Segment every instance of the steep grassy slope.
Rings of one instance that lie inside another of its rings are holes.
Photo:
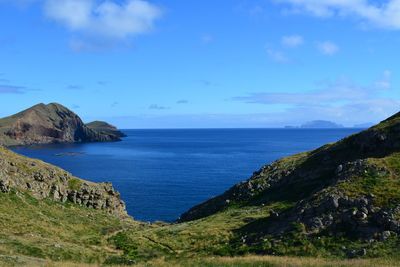
[[[243,253],[257,253],[275,255],[317,256],[332,257],[378,257],[383,256],[396,257],[400,244],[398,237],[400,230],[400,116],[396,114],[378,125],[358,134],[351,136],[333,144],[329,144],[313,151],[284,158],[264,167],[253,175],[250,179],[234,186],[223,194],[197,206],[182,215],[179,226],[200,225],[205,222],[215,222],[219,216],[224,216],[222,229],[229,229],[230,239],[219,249],[210,249],[216,254],[237,255]],[[257,209],[272,207],[285,202],[285,209],[274,208],[259,218],[248,218],[233,229],[229,227],[229,222],[235,221],[226,213],[240,214]],[[205,232],[209,227],[204,225]]]
[[[30,257],[61,261],[94,262],[100,263],[112,256],[117,256],[121,253],[108,244],[108,239],[120,231],[128,228],[132,229],[138,224],[127,215],[124,203],[120,200],[119,193],[114,190],[111,184],[105,183],[93,183],[75,177],[63,170],[38,160],[30,159],[14,153],[0,146],[0,263],[17,264],[23,264],[24,259],[29,261],[28,265],[37,261],[31,259]]]
[[[333,144],[329,144],[310,152],[300,154],[279,160],[269,165],[265,166],[257,172],[248,180],[236,185],[223,194],[193,208],[186,213],[182,215],[181,221],[191,220],[204,217],[215,213],[222,210],[231,205],[235,205],[239,203],[257,204],[266,203],[279,200],[289,200],[298,201],[307,197],[316,192],[329,186],[334,185],[341,179],[345,179],[338,174],[343,171],[343,169],[352,165],[363,165],[363,159],[374,158],[384,158],[400,151],[400,113],[369,129],[358,134],[351,136]]]
[[[50,143],[92,142],[95,141],[115,141],[120,140],[118,136],[100,132],[88,128],[77,115],[62,105],[56,103],[52,103],[47,105],[43,104],[39,104],[21,112],[6,118],[0,119],[0,144],[8,146],[15,145],[45,144]]]
[[[21,255],[57,261],[69,261],[95,263],[103,262],[109,257],[119,255],[118,251],[108,245],[107,238],[135,223],[131,220],[122,220],[105,212],[86,208],[70,203],[58,203],[48,199],[44,200],[38,200],[28,194],[14,191],[6,194],[0,194],[0,255],[4,262],[9,257]]]

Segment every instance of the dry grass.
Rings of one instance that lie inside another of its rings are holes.
[[[357,259],[353,260],[330,260],[318,258],[307,258],[285,257],[263,256],[247,256],[245,257],[233,257],[235,258],[224,257],[189,259],[172,261],[168,261],[164,259],[158,259],[147,263],[143,263],[132,266],[141,267],[167,267],[171,266],[184,267],[255,267],[261,266],[272,267],[333,267],[391,267],[400,266],[400,263],[393,260],[387,259],[361,260]],[[20,258],[22,260],[18,266],[47,267],[95,267],[100,265],[92,264],[81,264],[69,262],[54,262],[25,257]],[[14,266],[12,265],[3,265],[6,266]],[[113,266],[118,267],[118,265]]]

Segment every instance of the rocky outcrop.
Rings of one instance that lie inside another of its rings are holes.
[[[400,234],[399,222],[395,219],[400,209],[400,204],[393,208],[383,207],[375,202],[375,196],[371,193],[368,194],[350,195],[345,190],[341,189],[341,184],[350,183],[356,183],[352,179],[360,179],[365,175],[371,175],[384,177],[390,175],[389,171],[383,168],[372,165],[366,160],[358,160],[354,162],[349,162],[343,165],[339,165],[336,171],[335,179],[332,185],[317,192],[313,193],[310,197],[300,200],[294,208],[277,215],[271,216],[270,221],[265,229],[267,234],[280,235],[288,231],[292,230],[293,222],[304,224],[304,230],[309,234],[317,234],[327,230],[332,235],[346,231],[354,237],[368,240],[380,238],[385,231],[392,231]]]
[[[60,143],[87,142],[94,142],[117,141],[121,139],[117,136],[103,133],[87,127],[77,115],[65,107],[59,104],[53,103],[47,105],[43,104],[39,104],[12,116],[6,118],[0,119],[0,144],[8,146],[13,145],[26,145],[37,144]]]
[[[108,135],[112,138],[119,138],[126,137],[126,135],[114,126],[106,122],[102,121],[95,121],[87,124],[86,125],[88,128],[93,130],[104,135]]]
[[[30,159],[16,154],[4,148],[0,147],[0,193],[8,193],[11,191],[15,191],[23,193],[27,193],[38,199],[51,199],[62,203],[69,202],[85,207],[105,211],[116,216],[123,218],[128,216],[126,211],[124,202],[120,199],[120,195],[113,187],[110,183],[94,183],[77,178],[65,171],[61,169],[37,160]]]
[[[254,199],[265,191],[273,189],[280,184],[281,181],[286,179],[292,175],[296,167],[305,159],[308,154],[307,153],[303,153],[294,156],[279,160],[269,165],[264,166],[258,171],[253,173],[252,177],[249,180],[238,183],[221,195],[211,199],[192,208],[179,217],[179,222],[196,220],[213,214],[223,210],[224,209],[235,203],[245,203]]]

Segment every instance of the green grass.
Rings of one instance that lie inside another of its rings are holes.
[[[23,255],[46,259],[66,261],[89,262],[101,262],[107,257],[116,253],[108,244],[107,240],[109,236],[133,223],[134,222],[124,222],[101,211],[87,209],[70,204],[61,204],[48,200],[39,201],[28,195],[17,192],[13,192],[8,194],[0,194],[0,254],[7,255]]]
[[[195,221],[177,224],[157,225],[141,225],[135,229],[131,229],[120,233],[109,240],[119,249],[124,251],[122,258],[129,260],[150,260],[156,258],[165,257],[169,259],[199,257],[203,257],[212,255],[217,256],[229,256],[236,253],[231,250],[231,241],[234,239],[236,230],[250,223],[269,216],[271,210],[282,210],[292,205],[280,202],[270,206],[262,206],[232,207],[224,211],[208,217]]]
[[[81,187],[83,182],[81,182],[83,181],[75,178],[72,178],[68,180],[68,188],[72,190],[78,191]]]
[[[357,197],[372,194],[374,195],[374,205],[381,207],[391,207],[400,204],[400,181],[399,177],[400,173],[400,154],[391,154],[393,155],[380,159],[369,159],[369,163],[377,168],[383,168],[388,171],[373,171],[367,172],[358,177],[352,177],[348,182],[340,183],[338,187],[351,197]]]

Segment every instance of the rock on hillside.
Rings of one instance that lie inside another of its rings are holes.
[[[60,104],[52,103],[47,105],[43,104],[39,104],[21,112],[6,118],[0,119],[0,144],[8,146],[13,145],[26,145],[37,144],[60,143],[85,142],[93,142],[116,141],[120,140],[118,136],[101,133],[86,126],[78,116],[70,110]]]
[[[0,146],[0,193],[8,193],[12,191],[24,192],[28,193],[38,199],[52,199],[55,201],[64,203],[69,202],[89,208],[106,211],[119,217],[123,218],[128,216],[126,211],[124,202],[120,199],[120,195],[114,189],[110,183],[92,183],[75,177],[61,169],[41,161],[27,158],[10,151],[5,148]]]
[[[270,216],[257,222],[251,223],[242,229],[245,242],[257,244],[262,243],[266,236],[277,236],[281,238],[286,234],[298,229],[309,235],[319,235],[358,238],[362,240],[384,240],[391,236],[400,235],[400,113],[371,128],[358,134],[353,135],[335,143],[326,145],[313,151],[296,155],[279,160],[256,171],[250,179],[234,186],[221,195],[192,208],[181,216],[180,222],[200,219],[220,212],[231,207],[266,206],[276,203],[291,203],[287,210],[276,212],[271,212]]]
[[[120,131],[114,126],[103,121],[96,121],[86,124],[87,127],[93,130],[102,134],[117,138],[126,137],[126,135]]]

